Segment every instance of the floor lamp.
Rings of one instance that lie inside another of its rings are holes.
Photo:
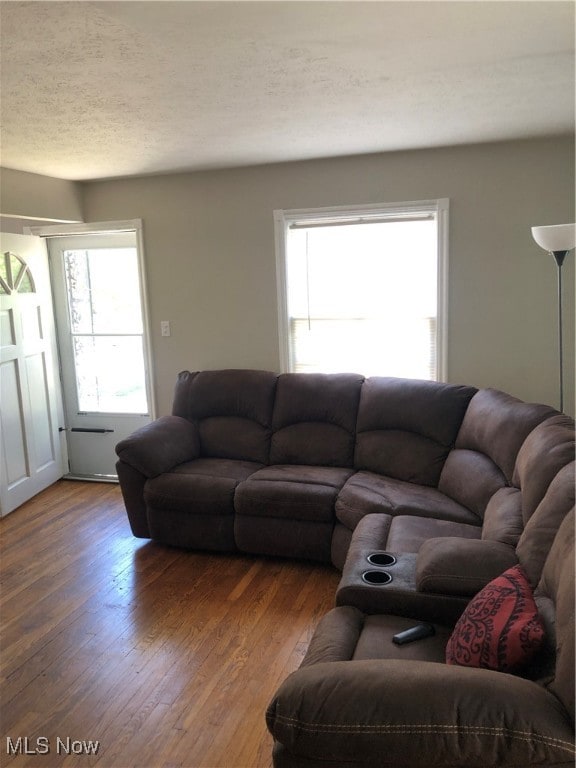
[[[562,224],[564,225],[538,226],[532,227],[532,235],[537,244],[553,256],[557,264],[558,324],[559,366],[560,401],[560,411],[563,411],[564,404],[563,391],[563,347],[562,324],[562,265],[568,252],[576,247],[576,224]]]

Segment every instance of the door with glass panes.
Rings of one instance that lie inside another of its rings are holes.
[[[66,445],[60,428],[63,423],[47,251],[41,238],[16,234],[0,233],[0,485],[0,515],[6,515],[66,474]]]
[[[151,399],[144,304],[142,267],[135,232],[123,232],[48,238],[53,279],[66,421],[70,476],[115,481],[115,444],[151,420]]]

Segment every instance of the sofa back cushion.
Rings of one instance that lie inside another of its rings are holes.
[[[201,456],[253,461],[267,464],[269,459],[273,405],[277,379],[277,374],[265,371],[229,369],[229,370],[194,372],[184,371],[178,375],[173,406],[173,414],[198,423]]]
[[[532,430],[519,450],[513,477],[513,484],[522,490],[522,512],[524,524],[526,524],[544,497],[551,482],[561,468],[575,460],[575,424],[572,418],[562,414],[547,419]]]
[[[446,459],[455,441],[467,408],[476,391],[474,388],[430,381],[379,377],[374,377],[366,380],[362,389],[358,416],[355,467],[403,480],[429,486],[436,486]]]
[[[479,452],[489,457],[505,476],[507,482],[511,483],[518,453],[526,437],[536,426],[549,417],[558,415],[557,411],[549,406],[524,402],[506,393],[491,389],[478,390],[471,401],[456,440],[456,448]]]
[[[543,668],[548,664],[548,678],[541,680],[558,698],[571,716],[573,723],[575,715],[575,614],[574,610],[575,598],[575,546],[575,520],[573,508],[565,518],[557,533],[545,563],[540,581],[535,592],[535,596],[540,615],[544,622],[547,638],[547,650]]]
[[[515,547],[523,531],[522,504],[522,498],[521,491],[514,487],[502,487],[489,499],[484,515],[482,529],[482,540],[495,541]]]
[[[544,497],[526,524],[516,547],[516,553],[519,561],[523,566],[532,584],[537,584],[557,531],[575,504],[575,486],[574,482],[576,465],[574,461],[561,469],[551,483]]]
[[[294,373],[279,375],[273,417],[273,432],[270,455],[270,464],[296,464],[347,467],[352,467],[358,406],[363,377],[355,374],[313,374]]]
[[[484,389],[477,392],[471,400],[457,437],[454,450],[447,459],[438,487],[444,493],[472,510],[482,519],[489,501],[498,490],[512,484],[517,455],[528,434],[541,422],[558,413],[552,408],[545,405],[526,403],[505,393],[492,389]]]

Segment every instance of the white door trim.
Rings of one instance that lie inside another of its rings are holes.
[[[85,223],[87,222],[69,224],[65,223],[52,225],[25,227],[26,233],[35,235],[46,238],[48,237],[67,236],[86,234],[97,234],[114,233],[126,231],[138,231],[142,229],[142,219],[132,219],[126,220]]]

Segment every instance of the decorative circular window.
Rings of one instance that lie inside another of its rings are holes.
[[[25,293],[36,293],[34,281],[29,268],[25,261],[19,256],[11,252],[4,252],[0,258],[0,294]]]

